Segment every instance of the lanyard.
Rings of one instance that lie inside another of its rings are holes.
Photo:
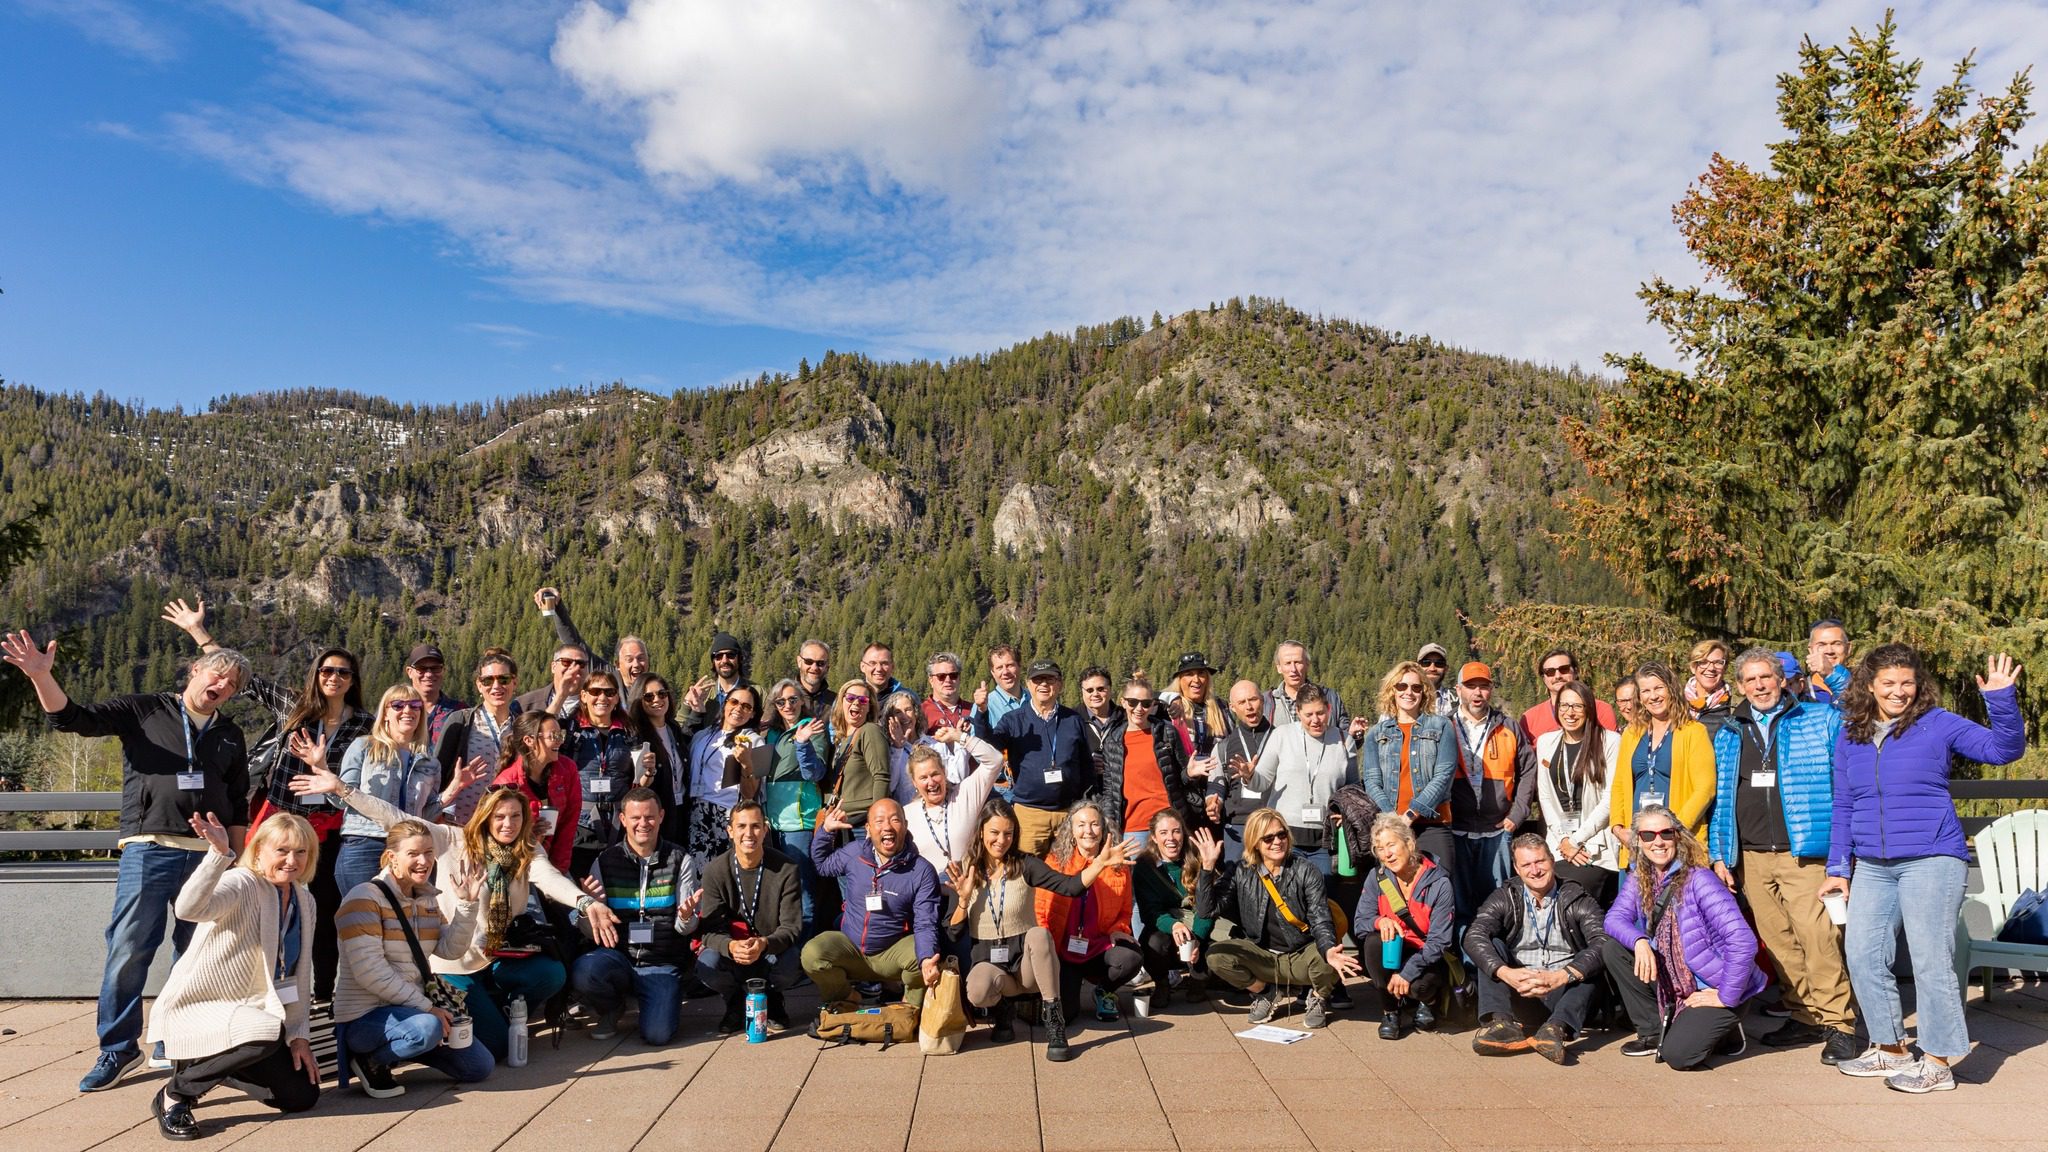
[[[1053,717],[1049,720],[1050,730],[1047,770],[1058,770],[1059,766],[1058,755],[1058,712],[1056,707]]]
[[[932,818],[932,805],[926,803],[923,808],[923,817],[930,831],[939,845],[948,865],[954,862],[950,844],[950,804],[940,805],[941,821],[935,825]]]
[[[480,706],[477,710],[481,716],[491,739],[495,747],[502,750],[503,744],[504,728],[499,725],[491,715],[488,710]]]
[[[1531,924],[1537,944],[1541,947],[1547,946],[1551,933],[1555,931],[1558,914],[1558,896],[1554,889],[1550,898],[1539,907],[1534,897],[1524,888],[1525,900],[1530,910]]]
[[[647,921],[646,906],[646,894],[649,876],[651,861],[645,858],[639,858],[640,881],[639,886],[637,908],[637,917],[642,922]]]
[[[748,924],[750,930],[755,928],[754,922],[765,874],[765,861],[755,869],[756,877],[751,900],[745,895],[742,872],[735,855],[733,865],[735,881],[735,893],[742,919]]]
[[[1003,930],[1003,912],[1006,902],[1009,879],[999,863],[995,872],[988,880],[989,887],[987,901],[993,920],[995,931],[1000,934]]]
[[[1563,808],[1568,812],[1576,813],[1580,807],[1576,790],[1573,786],[1574,770],[1582,745],[1560,741],[1560,747],[1551,759],[1549,766],[1552,776],[1553,787]]]
[[[277,957],[274,984],[280,984],[296,966],[297,956],[287,957],[286,944],[287,935],[298,919],[298,906],[292,890],[289,886],[281,890]]]
[[[1468,758],[1467,771],[1472,781],[1476,784],[1484,777],[1484,750],[1489,732],[1489,726],[1482,722],[1476,739],[1468,738],[1467,748]],[[1466,736],[1469,731],[1465,716],[1460,715],[1457,720],[1461,736]]]
[[[1776,712],[1760,716],[1753,715],[1752,723],[1740,725],[1743,735],[1757,745],[1764,766],[1767,770],[1773,767],[1775,760],[1775,747],[1774,730],[1775,722],[1784,713]]]
[[[199,770],[196,760],[196,754],[193,733],[194,726],[183,698],[179,697],[179,705],[181,716],[181,727],[184,737],[188,771],[195,772]],[[205,729],[201,729],[202,737]]]

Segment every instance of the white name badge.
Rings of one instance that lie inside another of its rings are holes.
[[[1555,830],[1561,839],[1574,837],[1578,830],[1578,821],[1576,817],[1570,816],[1560,816],[1555,823]]]
[[[878,912],[883,910],[883,896],[879,893],[872,893],[866,896],[865,902],[865,906],[868,911],[874,911]]]
[[[1321,808],[1311,806],[1303,808],[1302,815],[1304,826],[1316,826],[1323,822],[1324,814]]]
[[[1045,783],[1050,784],[1059,784],[1063,782],[1064,774],[1062,769],[1049,769],[1043,772],[1042,778]]]
[[[596,795],[608,795],[612,790],[613,781],[608,778],[598,778],[591,781],[591,791]]]
[[[176,773],[178,789],[189,791],[203,791],[206,785],[205,773],[201,771],[185,771]]]
[[[1776,773],[1774,769],[1770,771],[1757,771],[1752,773],[1750,779],[1751,786],[1757,788],[1776,788]]]
[[[1254,787],[1249,784],[1244,784],[1240,786],[1240,796],[1245,799],[1256,800],[1261,798],[1263,794],[1262,790]]]
[[[989,955],[990,962],[997,964],[1006,964],[1010,961],[1012,950],[1007,946],[992,946]]]
[[[653,940],[653,924],[648,922],[633,922],[628,925],[628,943],[635,945],[650,945]]]
[[[1647,792],[1642,795],[1641,806],[1646,808],[1652,806],[1664,806],[1666,797],[1661,793],[1655,792]]]
[[[1088,948],[1088,941],[1086,937],[1076,935],[1068,938],[1066,945],[1068,951],[1076,955],[1084,955]]]
[[[276,988],[277,996],[281,1005],[290,1005],[297,1002],[299,998],[299,990],[295,982],[294,984],[281,985]]]

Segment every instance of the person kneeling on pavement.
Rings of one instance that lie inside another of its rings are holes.
[[[1599,903],[1574,883],[1558,880],[1553,856],[1542,834],[1524,834],[1512,841],[1511,850],[1515,878],[1494,891],[1478,908],[1462,944],[1477,970],[1481,1025],[1472,1046],[1481,1055],[1504,1055],[1532,1049],[1554,1063],[1565,1063],[1567,1043],[1579,1033],[1594,993],[1605,935]],[[1525,1016],[1543,1019],[1532,1035],[1526,1031]]]
[[[1362,945],[1366,964],[1382,992],[1383,1012],[1378,1034],[1382,1039],[1397,1040],[1408,1025],[1427,1031],[1438,1023],[1433,1005],[1462,978],[1453,976],[1452,966],[1458,962],[1452,947],[1455,901],[1450,873],[1436,858],[1418,848],[1417,834],[1407,815],[1383,811],[1373,822],[1370,841],[1379,864],[1367,874],[1353,923],[1374,925]]]
[[[765,981],[767,1029],[772,1034],[786,1030],[788,1022],[782,987],[792,976],[793,962],[803,925],[802,880],[799,862],[767,846],[771,833],[763,806],[755,800],[740,800],[729,812],[727,829],[732,847],[707,863],[701,912],[703,947],[698,960],[702,980],[721,994],[725,1007],[717,1029],[720,1035],[734,1034],[743,1028],[746,985],[756,979]]]
[[[852,827],[839,803],[820,813],[810,851],[819,877],[840,880],[847,895],[838,930],[821,933],[802,948],[801,965],[816,985],[824,1007],[850,1002],[853,981],[902,981],[905,1004],[921,1008],[925,989],[939,977],[940,884],[935,869],[920,857],[910,835],[901,805],[887,797],[874,802],[867,813],[866,834],[832,851],[833,834]]]
[[[572,965],[569,981],[575,998],[597,1017],[591,1038],[606,1041],[618,1035],[617,1023],[626,999],[637,1001],[640,1039],[653,1046],[669,1043],[678,1028],[683,976],[694,966],[693,941],[699,922],[697,911],[703,894],[694,858],[683,847],[660,836],[665,816],[656,792],[637,786],[625,792],[617,810],[624,838],[600,851],[580,885],[612,910],[618,923],[588,930],[597,946],[579,956]]]
[[[1754,961],[1759,943],[1729,889],[1709,870],[1707,850],[1661,804],[1640,808],[1633,819],[1637,851],[1603,924],[1609,940],[1602,946],[1604,964],[1614,978],[1638,1036],[1620,1049],[1625,1056],[1653,1055],[1677,1070],[1701,1068],[1713,1054],[1740,1055],[1746,1044],[1739,1015],[1743,1002],[1762,990],[1766,979]]]
[[[1191,836],[1202,866],[1196,882],[1195,917],[1208,920],[1229,919],[1245,937],[1214,941],[1209,948],[1209,972],[1225,984],[1252,993],[1250,1024],[1268,1022],[1275,1013],[1276,987],[1306,987],[1303,1023],[1313,1029],[1327,1024],[1327,999],[1343,978],[1359,974],[1359,963],[1346,954],[1337,938],[1319,868],[1295,852],[1286,821],[1275,809],[1260,808],[1245,820],[1245,858],[1218,871],[1224,847],[1206,827]]]

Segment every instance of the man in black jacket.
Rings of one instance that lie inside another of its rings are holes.
[[[770,1030],[778,1032],[787,1027],[781,984],[792,978],[798,938],[803,925],[800,878],[797,862],[768,847],[769,832],[764,810],[758,801],[743,799],[734,805],[727,821],[732,849],[713,858],[706,867],[701,915],[703,950],[699,958],[700,977],[724,996],[725,1010],[719,1026],[720,1034],[731,1034],[743,1026],[745,982],[754,979],[766,980],[767,1012]]]
[[[1243,826],[1250,814],[1265,805],[1265,796],[1250,783],[1254,768],[1274,727],[1265,714],[1264,701],[1256,682],[1241,679],[1231,687],[1228,699],[1231,726],[1219,739],[1215,754],[1225,770],[1212,772],[1206,787],[1205,814],[1209,823],[1220,828],[1224,837],[1224,861],[1234,863],[1244,854]]]
[[[1480,905],[1463,943],[1478,972],[1481,1025],[1474,1039],[1474,1050],[1483,1055],[1505,1055],[1532,1049],[1558,1065],[1566,1062],[1565,1044],[1579,1031],[1593,995],[1605,936],[1600,905],[1573,882],[1558,882],[1552,855],[1542,835],[1526,834],[1516,838],[1511,847],[1517,879],[1499,887]],[[1526,1032],[1522,1017],[1544,1019],[1533,1035]]]

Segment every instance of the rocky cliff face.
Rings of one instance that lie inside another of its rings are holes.
[[[1054,493],[1049,488],[1020,482],[1010,488],[998,508],[991,526],[995,549],[1013,555],[1038,554],[1061,547],[1070,539],[1073,529],[1071,522],[1050,510],[1056,506]]]
[[[1133,489],[1148,509],[1148,534],[1159,541],[1181,533],[1247,539],[1268,528],[1288,525],[1296,519],[1293,510],[1274,492],[1262,471],[1235,452],[1222,455],[1186,454],[1166,459],[1155,455],[1153,447],[1137,436],[1118,430],[1084,465],[1101,481]]]
[[[860,459],[860,449],[867,447],[886,454],[888,442],[887,429],[878,408],[861,396],[865,408],[854,415],[830,420],[813,428],[779,432],[710,467],[716,494],[739,505],[764,500],[784,512],[807,511],[838,532],[855,523],[896,532],[909,528],[914,511],[910,491],[897,479],[881,474]]]
[[[267,526],[286,538],[297,538],[325,544],[357,542],[405,547],[425,546],[431,539],[429,528],[409,515],[402,499],[384,505],[361,491],[353,482],[339,481],[305,496],[270,521]]]

